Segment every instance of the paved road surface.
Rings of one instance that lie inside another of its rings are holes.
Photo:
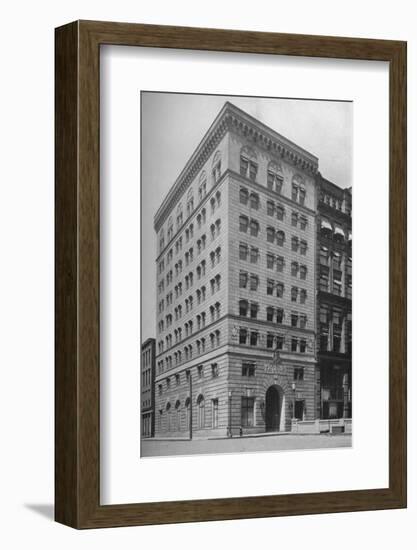
[[[351,439],[351,435],[334,435],[322,434],[320,435],[283,435],[247,438],[238,438],[215,440],[171,441],[155,441],[150,439],[142,441],[142,457],[183,455],[228,453],[307,449],[331,448],[350,447],[352,443]]]

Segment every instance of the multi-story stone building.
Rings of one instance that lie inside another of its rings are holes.
[[[317,220],[317,282],[318,286],[317,301],[317,323],[318,331],[317,346],[318,350],[317,416],[322,419],[351,419],[352,345],[352,224],[351,218],[352,202],[351,188],[342,189],[325,179],[319,174],[317,180],[318,193]]]
[[[148,338],[143,344],[141,350],[142,354],[141,367],[141,433],[142,437],[154,437],[155,415],[155,338]]]
[[[289,431],[297,421],[314,422],[319,405],[316,389],[315,335],[316,331],[316,180],[319,159],[231,104],[225,104],[155,214],[154,225],[157,236],[157,329],[155,391],[155,436],[204,437],[270,431]]]

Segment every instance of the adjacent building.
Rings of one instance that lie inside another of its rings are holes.
[[[143,344],[141,350],[142,355],[141,359],[141,433],[142,437],[153,437],[155,432],[155,416],[154,418],[155,405],[155,338],[148,338]]]
[[[317,348],[318,369],[317,388],[317,417],[323,419],[351,419],[352,383],[352,247],[352,190],[340,188],[318,174],[317,181],[318,202],[317,207],[317,280],[318,284],[317,301],[317,325],[318,329]]]
[[[339,189],[320,177],[316,157],[227,101],[155,214],[154,225],[157,237],[157,293],[155,399],[155,435],[159,437],[208,437],[297,430],[302,426],[317,426],[317,418],[332,414],[341,379],[344,392],[350,386],[348,325],[350,321],[348,301],[349,283],[349,216],[347,211],[350,194],[340,190],[330,193],[344,198],[341,212],[321,199],[325,189]],[[320,287],[318,294],[321,306],[329,312],[325,323],[324,314],[317,319],[317,262],[321,262],[321,247],[328,249],[329,287]],[[331,289],[338,287],[337,253],[341,253],[342,291],[338,296]],[[316,346],[318,329],[320,333],[319,365]],[[343,243],[338,242],[339,224],[345,237]],[[343,397],[343,414],[348,414],[348,404]],[[328,341],[324,343],[326,322],[328,326]],[[331,237],[326,235],[326,226],[331,226]],[[339,366],[348,378],[339,377]]]

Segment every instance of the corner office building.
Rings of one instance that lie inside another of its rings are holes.
[[[156,214],[154,223],[158,244],[157,259],[157,321],[155,393],[155,435],[161,437],[204,437],[272,431],[289,431],[298,425],[315,421],[317,409],[315,346],[316,180],[318,159],[231,104],[226,103],[186,165]]]

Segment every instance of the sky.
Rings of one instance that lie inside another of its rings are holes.
[[[153,218],[161,203],[200,141],[226,101],[234,104],[279,133],[318,157],[320,171],[325,178],[344,188],[352,186],[352,167],[353,103],[348,102],[230,96],[141,92],[141,267],[142,286],[141,299],[141,342],[150,337],[155,337],[156,327],[156,237],[153,227]]]

